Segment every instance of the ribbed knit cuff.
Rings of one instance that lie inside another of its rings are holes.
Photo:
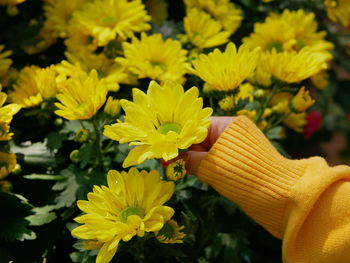
[[[284,220],[286,207],[290,189],[303,174],[305,169],[305,162],[296,160],[290,160],[279,154],[260,130],[246,116],[241,116],[236,118],[225,130],[210,150],[206,158],[201,162],[197,174],[200,180],[208,183],[221,194],[237,204],[251,217],[277,238],[282,238],[284,232],[285,224]]]

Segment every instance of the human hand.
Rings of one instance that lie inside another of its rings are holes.
[[[198,144],[192,145],[187,152],[181,154],[180,158],[184,159],[186,163],[186,169],[188,173],[192,174],[196,174],[196,173],[201,161],[205,158],[208,152],[216,141],[220,136],[221,134],[230,123],[232,123],[235,117],[211,117],[211,125],[208,130],[208,134],[206,138],[202,143]]]

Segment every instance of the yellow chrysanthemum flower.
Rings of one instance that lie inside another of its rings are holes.
[[[149,30],[152,27],[147,23],[151,18],[146,12],[141,0],[128,1],[126,0],[94,0],[96,1],[86,3],[81,10],[74,12],[73,16],[79,24],[86,28],[94,38],[98,46],[105,46],[112,40],[118,37],[124,40],[133,37],[135,32],[140,32]]]
[[[44,100],[46,99],[50,99],[56,96],[57,92],[58,92],[58,88],[56,80],[57,74],[56,75],[56,70],[54,65],[52,65],[46,68],[38,69],[33,77],[34,78],[39,92]]]
[[[221,30],[223,29],[220,23],[211,18],[209,14],[196,8],[190,8],[184,20],[184,28],[188,37],[189,41],[197,47],[201,49],[217,46],[225,43],[229,41],[230,32]]]
[[[149,14],[151,17],[151,21],[155,23],[160,24],[165,20],[168,18],[168,13],[167,9],[168,7],[168,3],[164,0],[147,0],[145,4]]]
[[[266,66],[271,74],[275,77],[280,80],[288,83],[299,82],[327,68],[327,64],[326,62],[328,58],[324,53],[314,52],[307,47],[298,52],[283,52],[277,53],[275,49],[266,54]]]
[[[183,243],[183,238],[187,235],[184,233],[180,231],[184,229],[184,226],[179,226],[177,222],[176,221],[171,219],[165,223],[163,227],[160,231],[155,233],[155,235],[158,241],[162,243],[172,244],[179,243]]]
[[[0,45],[0,78],[4,77],[7,74],[8,70],[12,63],[12,60],[8,58],[12,53],[12,52],[8,50],[9,51],[3,51],[4,49],[4,45]],[[1,78],[0,80],[1,82]]]
[[[329,80],[328,82],[329,76],[326,70],[323,70],[318,73],[313,75],[310,79],[312,83],[317,89],[322,90],[326,88],[329,82]]]
[[[219,101],[218,104],[220,109],[222,109],[224,111],[228,112],[232,110],[233,110],[233,109],[235,105],[235,101],[233,95],[229,95]]]
[[[64,42],[67,48],[67,51],[71,53],[93,53],[98,47],[94,41],[93,42],[93,37],[88,30],[86,30],[83,26],[78,23],[77,23],[76,19],[71,19],[69,24],[67,28],[67,37],[65,41]],[[84,51],[82,52],[82,48]]]
[[[307,46],[312,47],[315,52],[327,52],[333,48],[333,44],[324,40],[326,33],[325,31],[317,32],[318,25],[314,13],[305,13],[305,11],[301,9],[296,11],[292,11],[285,9],[282,14],[271,13],[263,23],[254,23],[254,31],[250,36],[243,39],[243,42],[247,44],[250,48],[260,47],[264,50],[270,50],[274,49],[278,52],[285,51],[297,51]],[[330,53],[329,56],[331,58]]]
[[[324,3],[329,19],[333,21],[334,22],[340,22],[343,26],[348,26],[350,22],[350,2],[347,0],[325,0]]]
[[[304,127],[307,123],[306,117],[306,113],[304,112],[302,113],[293,113],[289,114],[287,118],[283,120],[283,123],[290,128],[297,132],[302,133]]]
[[[2,179],[6,177],[15,167],[17,163],[16,160],[16,155],[11,153],[0,152],[0,179]]]
[[[67,35],[67,31],[68,25],[74,11],[80,9],[83,4],[88,1],[84,0],[73,0],[65,1],[59,0],[50,1],[45,3],[43,7],[46,19],[44,26],[46,28],[53,31],[58,37],[65,38]]]
[[[306,111],[309,108],[315,103],[315,100],[312,99],[309,93],[309,91],[305,91],[305,87],[302,87],[294,97],[291,101],[291,107],[294,112],[299,113]]]
[[[23,68],[20,72],[18,82],[14,86],[14,90],[9,95],[9,100],[20,105],[25,108],[33,107],[38,105],[45,99],[49,99],[55,97],[58,91],[58,88],[56,80],[56,75],[55,66],[51,66],[46,68],[40,68],[36,66],[31,66]]]
[[[59,109],[54,113],[69,120],[76,120],[89,119],[95,115],[96,113],[102,106],[105,103],[108,90],[108,86],[106,85],[104,80],[99,79],[96,71],[92,70],[88,75],[81,75],[76,78],[74,76],[66,81],[65,86],[62,87],[59,94],[56,95],[56,98],[61,102],[54,105]]]
[[[116,62],[112,59],[107,58],[105,54],[96,54],[90,53],[85,49],[83,49],[78,52],[70,53],[72,52],[66,52],[65,54],[68,60],[69,61],[63,61],[58,65],[56,67],[59,74],[59,83],[70,77],[75,76],[82,75],[80,74],[86,75],[92,70],[96,70],[100,79],[105,81],[109,91],[118,91],[120,87],[119,83],[128,84],[135,83],[134,78],[130,77],[124,66]]]
[[[207,55],[201,54],[197,60],[192,61],[195,69],[194,73],[209,84],[213,90],[226,91],[235,89],[254,71],[258,62],[260,52],[259,51],[259,47],[252,51],[245,45],[242,45],[237,52],[237,48],[232,42],[227,45],[226,49],[223,53],[217,49]]]
[[[177,181],[183,178],[186,174],[185,162],[183,159],[179,159],[169,164],[166,168],[166,175],[169,180]]]
[[[230,0],[183,0],[188,8],[192,8],[193,7],[201,9],[207,12],[214,18],[220,22],[222,26],[225,30],[230,32],[231,34],[235,32],[240,25],[243,18],[242,15],[242,11],[235,6]]]
[[[104,135],[114,140],[124,143],[130,142],[130,145],[136,146],[129,153],[123,164],[123,167],[139,164],[147,159],[156,158],[162,158],[167,161],[178,156],[178,149],[187,149],[193,144],[201,143],[207,136],[207,129],[210,124],[209,116],[213,113],[211,108],[203,108],[203,99],[198,97],[199,92],[197,88],[193,87],[185,92],[181,85],[166,82],[164,86],[159,86],[155,81],[151,81],[148,89],[147,94],[138,89],[133,89],[133,102],[125,100],[121,100],[121,104],[126,114],[123,122],[105,126]]]
[[[273,96],[271,100],[270,105],[271,106],[273,111],[279,114],[286,114],[290,112],[289,102],[293,97],[293,95],[291,93],[287,92],[280,92]]]
[[[155,34],[148,36],[142,32],[140,40],[134,37],[131,43],[124,42],[123,46],[125,58],[117,58],[116,61],[121,64],[126,66],[129,71],[137,75],[138,78],[146,78],[146,77],[163,82],[168,81],[179,83],[183,82],[183,77],[186,72],[187,60],[186,56],[187,51],[181,48],[181,42],[169,38],[164,41],[161,34]]]
[[[237,104],[239,101],[240,100],[248,99],[249,102],[252,102],[254,98],[253,99],[253,95],[254,87],[249,83],[245,83],[240,85],[238,92],[235,97],[235,103]]]
[[[10,140],[13,134],[9,132],[10,126],[9,124],[11,123],[13,116],[14,115],[20,110],[21,106],[16,104],[9,104],[5,106],[3,106],[6,101],[7,97],[7,95],[3,92],[1,92],[1,83],[0,86],[0,141],[5,141]]]
[[[75,219],[78,223],[85,224],[76,228],[72,231],[72,235],[82,239],[94,241],[90,247],[95,248],[101,247],[97,256],[96,263],[108,263],[113,257],[117,250],[118,245],[121,240],[126,242],[136,235],[143,238],[145,232],[153,232],[160,231],[164,225],[173,216],[174,210],[170,207],[162,205],[169,200],[174,192],[174,182],[169,182],[161,181],[159,172],[155,170],[148,172],[143,170],[139,172],[136,168],[131,168],[128,173],[124,172],[120,173],[114,170],[110,170],[107,176],[108,187],[104,186],[94,186],[93,191],[89,193],[87,201],[79,200],[77,203],[79,208],[87,214],[80,216]]]
[[[34,107],[42,103],[43,100],[38,88],[36,81],[33,77],[37,72],[40,68],[36,66],[27,66],[20,71],[17,83],[13,86],[15,91],[10,92],[8,96],[10,102],[13,102],[20,105],[25,108]]]
[[[115,117],[120,114],[121,109],[120,100],[116,99],[115,98],[114,100],[112,96],[109,96],[104,107],[104,112],[113,117]]]

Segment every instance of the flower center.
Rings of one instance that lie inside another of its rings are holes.
[[[120,212],[119,217],[120,221],[124,222],[122,223],[127,223],[127,221],[128,217],[132,215],[136,215],[142,217],[144,216],[144,210],[142,208],[136,207],[128,207],[126,208]]]
[[[163,235],[164,236],[168,239],[169,239],[173,238],[174,234],[175,234],[174,229],[169,223],[165,223],[162,228],[159,232],[159,235]]]
[[[150,63],[152,67],[157,67],[157,66],[163,70],[165,70],[165,65],[163,63],[159,62],[153,62],[151,61]]]
[[[106,16],[108,17],[104,17],[101,21],[102,24],[108,26],[108,25],[112,25],[116,23],[116,18],[112,16]]]
[[[181,125],[180,125],[176,123],[165,123],[158,127],[158,131],[161,133],[166,135],[168,132],[173,131],[179,134],[180,134],[180,133],[182,129]]]
[[[277,52],[281,52],[283,51],[283,47],[281,42],[277,41],[270,43],[267,47],[268,51],[269,50],[275,49]]]

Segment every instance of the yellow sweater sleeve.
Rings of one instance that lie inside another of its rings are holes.
[[[290,160],[279,154],[259,129],[247,117],[237,117],[226,129],[210,150],[207,156],[201,163],[198,170],[199,179],[209,184],[221,194],[239,205],[245,212],[274,236],[283,240],[283,263],[350,263],[350,167],[346,166],[329,167],[323,158],[317,157],[300,160]]]

